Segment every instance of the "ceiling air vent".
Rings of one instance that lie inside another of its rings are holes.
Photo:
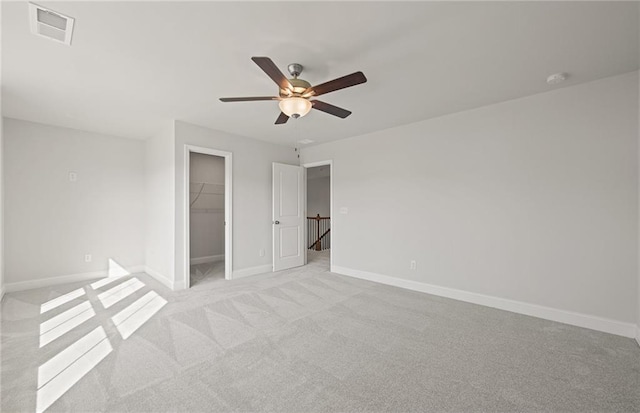
[[[74,24],[74,18],[69,17],[35,4],[29,3],[30,15],[30,21],[31,33],[69,45],[71,45],[71,41]]]

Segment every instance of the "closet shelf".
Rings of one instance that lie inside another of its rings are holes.
[[[222,193],[204,192],[205,191],[201,192],[201,193],[197,191],[190,191],[190,194],[196,194],[196,195],[200,193],[202,196],[203,195],[216,195],[223,196],[226,194]]]
[[[218,208],[191,208],[190,211],[192,213],[224,213],[224,209]]]
[[[223,195],[225,191],[224,188],[224,184],[213,183],[207,182],[190,182],[189,190],[191,194],[214,194],[219,195],[217,194]]]

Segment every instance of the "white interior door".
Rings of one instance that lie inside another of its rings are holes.
[[[303,167],[277,163],[273,163],[273,223],[273,270],[277,271],[304,265],[304,198],[305,184]]]

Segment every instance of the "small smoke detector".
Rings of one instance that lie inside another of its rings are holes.
[[[308,139],[302,139],[304,140],[299,140],[298,143],[303,144],[309,144],[315,141]]]
[[[568,75],[567,73],[557,73],[549,76],[546,81],[550,85],[555,85],[563,82],[567,79]]]
[[[74,24],[74,18],[67,16],[41,6],[29,2],[30,20],[30,27],[33,34],[47,38],[67,45],[71,45],[72,36]]]

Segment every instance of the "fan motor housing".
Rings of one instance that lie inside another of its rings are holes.
[[[304,91],[311,87],[310,83],[302,79],[292,78],[293,79],[288,79],[293,87],[293,93],[285,89],[280,89],[280,97],[300,96]]]

